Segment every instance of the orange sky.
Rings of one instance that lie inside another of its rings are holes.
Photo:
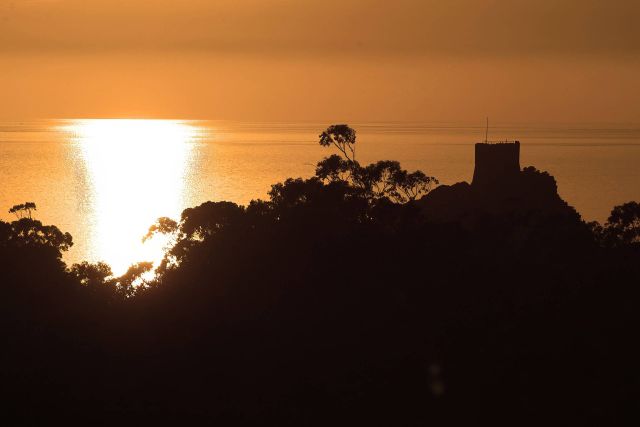
[[[640,115],[640,28],[640,1],[553,0],[393,0],[335,0],[313,1],[287,0],[172,0],[0,0],[0,120],[57,117],[157,117],[262,120],[365,120],[482,121],[487,114],[499,121],[542,122],[637,122]]]

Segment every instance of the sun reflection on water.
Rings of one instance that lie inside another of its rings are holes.
[[[200,128],[187,122],[164,120],[97,119],[72,121],[62,127],[70,133],[72,142],[78,145],[78,150],[87,172],[90,188],[90,215],[89,222],[91,244],[90,255],[92,261],[102,260],[108,263],[116,275],[124,273],[133,262],[152,261],[156,263],[161,259],[164,242],[160,239],[153,239],[143,243],[141,238],[160,215],[178,219],[184,203],[185,184],[192,156],[192,147]]]

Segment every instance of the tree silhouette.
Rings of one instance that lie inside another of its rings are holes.
[[[614,207],[605,225],[604,232],[607,236],[620,244],[629,245],[640,243],[640,203],[633,201]]]
[[[408,174],[404,169],[394,177],[401,195],[399,199],[403,201],[414,200],[428,193],[434,186],[439,184],[439,182],[435,177],[427,176],[421,171],[415,171]]]
[[[33,202],[25,202],[24,204],[20,204],[16,205],[9,209],[9,213],[12,213],[19,219],[26,217],[32,220],[32,211],[36,211],[36,204]]]
[[[340,157],[339,155],[334,154],[325,158],[317,163],[315,174],[320,179],[331,182],[341,181],[348,182],[352,176],[353,166],[351,162]]]
[[[326,182],[345,182],[362,192],[363,196],[371,200],[387,198],[396,203],[404,203],[418,198],[428,193],[439,181],[434,177],[428,176],[421,171],[417,171],[410,173],[400,167],[400,163],[396,161],[384,160],[363,167],[355,159],[355,152],[356,132],[347,125],[332,125],[320,135],[320,145],[327,147],[334,145],[341,152],[344,158],[334,154],[321,160],[316,167],[316,176]]]
[[[341,152],[348,161],[352,162],[356,162],[355,155],[356,131],[347,125],[346,124],[330,125],[325,131],[320,134],[320,145],[327,147],[333,145]]]
[[[68,233],[64,233],[54,226],[50,225],[43,225],[40,221],[25,217],[21,218],[6,225],[6,240],[12,245],[19,247],[48,247],[54,249],[60,258],[62,252],[66,251],[73,245],[72,236]]]
[[[113,277],[113,274],[110,266],[104,262],[90,263],[84,260],[83,262],[71,265],[70,272],[79,280],[80,284],[91,289],[95,289],[107,286],[112,286],[111,282],[106,279]]]
[[[385,197],[397,203],[405,203],[428,193],[439,182],[436,178],[425,175],[422,171],[417,171],[410,173],[400,167],[399,161],[379,161],[362,168],[358,168],[355,177],[356,183],[363,188],[366,193],[371,197],[376,198],[381,198]]]
[[[157,234],[168,234],[175,233],[178,229],[178,223],[174,220],[170,218],[166,217],[161,217],[150,227],[147,233],[143,238],[143,242],[151,238]]]
[[[123,297],[128,298],[133,296],[137,293],[142,292],[148,289],[149,282],[141,277],[146,273],[150,271],[153,267],[153,262],[139,262],[130,266],[126,272],[121,276],[113,280],[117,283],[117,290]]]

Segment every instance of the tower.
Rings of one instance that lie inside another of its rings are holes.
[[[518,178],[520,170],[519,153],[520,155],[520,145],[519,141],[510,142],[490,143],[488,142],[475,144],[475,168],[473,177],[472,186],[480,189],[501,187],[507,185]]]

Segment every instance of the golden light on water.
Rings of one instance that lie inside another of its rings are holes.
[[[198,127],[186,122],[167,120],[141,120],[101,119],[71,121],[63,127],[65,131],[70,132],[72,141],[76,144],[89,181],[90,233],[92,242],[90,249],[92,261],[100,260],[110,264],[115,275],[123,274],[132,263],[143,261],[152,261],[156,263],[162,258],[164,242],[160,239],[153,239],[143,243],[141,238],[160,215],[178,219],[182,210],[185,185],[191,159],[192,144],[199,133]]]

